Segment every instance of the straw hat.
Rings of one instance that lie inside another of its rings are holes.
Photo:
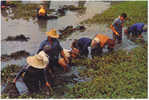
[[[39,69],[43,69],[47,67],[45,66],[47,66],[49,61],[48,60],[48,56],[44,51],[40,51],[42,52],[38,52],[40,53],[34,56],[31,56],[27,57],[27,59],[26,60],[29,65],[33,67]]]
[[[59,34],[57,34],[55,29],[51,29],[51,31],[50,32],[46,32],[46,35],[53,38],[59,38]]]

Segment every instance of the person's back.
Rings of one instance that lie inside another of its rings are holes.
[[[135,23],[137,24],[133,24],[130,28],[130,30],[134,31],[136,29],[138,31],[142,31],[144,26],[144,23]]]
[[[103,47],[107,42],[109,38],[109,37],[103,34],[96,34],[98,35],[94,36],[100,40],[100,46]]]
[[[91,39],[89,38],[83,37],[85,38],[80,38],[78,41],[78,42],[80,45],[81,46],[85,45],[89,46],[91,43]]]

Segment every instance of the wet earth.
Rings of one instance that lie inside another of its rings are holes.
[[[52,20],[47,20],[29,19],[28,21],[23,19],[6,19],[5,15],[2,11],[2,17],[1,15],[2,23],[2,33],[1,38],[6,41],[1,41],[1,55],[2,53],[1,62],[1,67],[2,69],[9,64],[15,64],[21,66],[25,65],[26,64],[25,59],[26,56],[30,55],[34,55],[37,51],[41,42],[42,41],[46,39],[45,31],[46,32],[50,30],[50,29],[55,28],[57,31],[62,37],[61,41],[60,39],[60,44],[61,44],[63,48],[70,49],[71,44],[74,39],[78,39],[82,37],[86,37],[93,38],[96,34],[100,33],[105,34],[112,38],[112,32],[108,25],[104,24],[100,25],[92,24],[93,25],[88,25],[84,24],[82,28],[83,29],[78,29],[78,26],[80,26],[80,22],[89,18],[92,18],[95,14],[99,14],[110,7],[112,3],[108,2],[99,2],[95,1],[95,2],[88,1],[82,4],[87,9],[82,12],[78,11],[72,11],[72,9],[67,10],[64,15],[56,19]],[[62,97],[65,95],[65,91],[67,91],[67,87],[66,89],[64,85],[67,85],[72,86],[77,82],[82,82],[91,80],[79,76],[79,70],[86,67],[84,67],[72,66],[69,72],[65,73],[58,74],[56,79],[55,81],[55,85],[54,90],[57,96]],[[55,10],[59,9],[63,7],[71,7],[68,5],[74,5],[75,7],[81,4],[73,1],[69,2],[63,1],[64,2],[51,1],[49,4],[49,9],[55,9]],[[115,49],[116,50],[123,49],[128,51],[138,46],[135,43],[127,39],[127,38],[123,33],[123,42],[120,47],[118,44]],[[42,3],[43,5],[43,2],[27,2],[23,1],[24,4],[30,4],[28,3],[38,4],[38,5]],[[7,85],[4,84],[1,89],[5,92],[7,89]],[[25,51],[21,53],[20,53],[19,57],[14,57],[17,55],[14,55],[20,51]],[[146,33],[142,35],[146,41],[147,39],[147,33]],[[22,36],[20,35],[24,36],[23,39],[17,39],[17,36]],[[67,38],[64,36],[63,38],[63,34],[68,34]],[[104,49],[105,54],[107,51],[107,49]],[[4,12],[12,12],[8,10],[9,11]],[[23,40],[24,42],[19,42]],[[8,13],[7,18],[9,15]],[[16,40],[14,41],[11,40]]]

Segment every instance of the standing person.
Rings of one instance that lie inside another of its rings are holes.
[[[147,31],[147,25],[146,25],[143,23],[135,23],[137,24],[133,24],[133,25],[129,27],[124,31],[127,36],[128,36],[129,38],[131,33],[133,37],[137,37],[142,38],[142,33]]]
[[[26,66],[21,70],[13,81],[15,84],[16,82],[23,74],[24,72],[23,80],[26,85],[27,86],[30,93],[39,92],[40,88],[41,87],[45,86],[45,83],[47,87],[50,87],[50,85],[47,78],[47,73],[46,69],[49,62],[47,52],[48,52],[50,48],[49,47],[45,47],[44,50],[40,51],[39,53],[34,56],[30,56],[26,58],[28,59],[26,59],[28,65]]]
[[[44,46],[47,45],[52,49],[48,52],[49,60],[50,63],[48,65],[49,68],[51,68],[51,70],[54,74],[54,66],[59,66],[60,62],[59,64],[60,60],[59,62],[59,55],[60,55],[64,58],[67,63],[69,63],[69,62],[68,58],[64,55],[64,51],[60,44],[58,40],[59,36],[56,31],[55,29],[51,29],[50,32],[46,32],[47,37],[48,35],[47,39],[41,42],[40,47],[37,53],[41,51],[42,49],[43,51]]]
[[[122,41],[122,27],[125,25],[123,25],[125,21],[126,17],[127,19],[127,14],[126,13],[122,13],[119,17],[115,19],[113,23],[111,24],[111,28],[113,32],[113,38],[114,40],[118,40],[119,45]]]

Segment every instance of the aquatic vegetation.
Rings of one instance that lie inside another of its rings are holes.
[[[80,73],[82,77],[83,76],[92,77],[92,80],[88,82],[84,82],[75,84],[75,86],[71,88],[71,92],[67,94],[66,98],[67,97],[80,98],[147,98],[147,45],[143,45],[144,48],[140,47],[138,47],[129,52],[125,51],[122,50],[105,55],[101,57],[95,57],[95,58],[91,60],[87,59],[83,59],[73,60],[73,64],[74,63],[78,65],[82,65],[87,67],[87,70],[85,70]]]
[[[131,25],[137,22],[142,22],[147,23],[147,1],[128,1],[126,2],[120,2],[113,5],[107,10],[103,12],[103,13],[99,15],[100,14],[97,14],[92,18],[82,22],[80,23],[85,23],[90,24],[94,23],[103,24],[109,24],[109,28],[111,23],[112,25],[113,20],[119,16],[120,14],[124,12],[127,13],[128,17],[128,19],[126,23],[126,25]]]
[[[5,83],[12,82],[13,78],[15,78],[16,73],[20,71],[19,70],[22,68],[20,66],[14,65],[10,65],[6,66],[3,70],[2,68],[1,75],[1,80],[2,84]]]

